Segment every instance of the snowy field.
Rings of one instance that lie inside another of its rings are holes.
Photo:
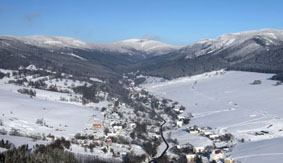
[[[93,133],[92,126],[94,122],[100,123],[104,120],[104,116],[98,108],[107,107],[109,102],[105,101],[98,103],[91,103],[84,105],[78,102],[65,101],[61,101],[60,98],[70,98],[74,96],[72,93],[64,93],[47,91],[38,89],[32,89],[36,91],[36,97],[31,98],[27,95],[18,93],[17,90],[23,88],[28,88],[11,84],[7,84],[10,78],[4,77],[0,82],[0,120],[4,123],[0,127],[1,131],[5,130],[9,133],[13,129],[17,130],[21,135],[29,137],[37,135],[42,136],[43,134],[46,136],[50,134],[60,138],[62,136],[68,139],[72,137],[77,133]],[[38,143],[45,143],[41,141],[34,142],[29,138],[4,135],[0,135],[0,139],[5,139],[9,140],[18,146],[27,143],[31,145]],[[83,84],[76,81],[72,83],[75,87]],[[103,131],[95,133],[99,136],[103,135]],[[61,81],[57,82],[58,87]],[[38,121],[42,121],[42,123],[37,123]],[[82,96],[80,95],[74,95],[77,96]]]
[[[224,71],[222,70],[198,75],[190,77],[181,78],[170,81],[150,83],[142,86],[153,94],[162,97],[168,98],[179,102],[187,108],[184,113],[185,117],[190,111],[194,117],[190,123],[203,127],[211,127],[220,133],[227,131],[231,133],[238,139],[245,139],[246,143],[236,146],[236,150],[240,150],[251,149],[258,146],[260,142],[269,148],[268,153],[283,153],[283,149],[272,145],[272,140],[279,140],[283,141],[283,112],[282,108],[283,104],[283,85],[275,86],[276,81],[269,80],[273,74],[256,73],[233,71]],[[241,159],[242,162],[257,162],[265,155],[257,156]],[[183,136],[187,133],[181,129],[177,131],[181,141],[184,142]],[[252,150],[247,150],[243,155],[250,155],[255,154]],[[251,84],[256,80],[260,80],[263,83],[257,85]],[[239,157],[239,153],[233,153],[233,157]],[[282,159],[283,155],[279,155],[273,156]],[[172,133],[172,137],[177,134]]]

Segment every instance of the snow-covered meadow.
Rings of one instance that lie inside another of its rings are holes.
[[[10,132],[13,130],[19,132],[21,136],[30,137],[46,135],[53,135],[56,137],[64,137],[68,139],[72,137],[77,133],[87,133],[85,134],[93,133],[92,125],[95,121],[101,123],[104,119],[103,115],[99,109],[99,108],[108,106],[109,102],[105,101],[98,103],[91,103],[84,105],[80,102],[65,100],[61,99],[70,99],[76,96],[80,97],[81,95],[74,94],[71,90],[70,93],[55,92],[38,89],[33,89],[36,93],[36,97],[31,97],[28,95],[18,93],[17,90],[29,87],[10,84],[8,81],[14,78],[12,77],[5,77],[0,80],[0,119],[2,123],[0,127],[1,131]],[[89,83],[69,80],[65,79],[61,81],[53,79],[46,81],[47,85],[52,84],[56,84],[58,88],[67,89],[70,87],[78,86],[86,84],[89,85]],[[9,140],[17,145],[21,145],[27,143],[32,146],[37,143],[45,143],[42,141],[32,142],[32,139],[21,137],[11,136],[7,135],[0,135],[0,139],[4,139]],[[5,70],[1,69],[2,72],[9,73],[13,72],[10,70]],[[103,132],[102,130],[101,132],[97,132],[99,137]],[[30,80],[35,79],[30,77]]]
[[[242,150],[252,148],[256,144],[247,142],[264,142],[266,147],[270,141],[263,140],[278,139],[283,139],[283,112],[282,108],[283,104],[283,85],[276,86],[276,81],[270,80],[273,74],[269,74],[234,71],[228,71],[220,70],[189,77],[185,77],[169,81],[144,84],[143,87],[151,93],[157,96],[171,99],[179,102],[187,108],[183,114],[186,116],[190,111],[193,115],[191,125],[197,125],[201,127],[211,127],[219,133],[226,131],[231,133],[239,140],[245,140],[244,145],[237,145],[236,150]],[[241,157],[236,153],[232,153],[232,157],[238,158],[244,162],[250,162],[254,159],[261,160],[256,157],[241,159],[245,155],[255,154],[256,152],[252,150],[247,150]],[[270,146],[268,152],[275,153],[283,153],[282,149]],[[177,131],[182,143],[185,134],[184,127]],[[260,80],[262,84],[251,84],[256,80]],[[283,158],[283,155],[277,155],[276,157]],[[174,137],[174,132],[171,136]]]

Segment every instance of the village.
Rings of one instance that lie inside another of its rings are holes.
[[[79,153],[96,156],[102,160],[112,158],[112,161],[120,162],[130,157],[136,158],[144,162],[147,162],[154,158],[160,157],[160,146],[164,141],[161,139],[160,126],[162,122],[167,121],[163,128],[164,132],[174,132],[174,130],[183,129],[190,135],[195,135],[199,137],[205,137],[213,142],[213,146],[194,146],[190,144],[179,145],[178,139],[165,138],[170,145],[169,149],[164,157],[169,162],[180,162],[184,161],[189,163],[200,162],[214,162],[233,163],[234,161],[229,157],[229,153],[236,142],[231,134],[227,133],[220,135],[212,129],[208,127],[199,127],[195,125],[191,126],[190,121],[193,116],[192,114],[184,114],[186,110],[190,110],[180,104],[169,99],[155,97],[138,85],[144,81],[142,76],[137,73],[131,73],[123,75],[123,78],[119,80],[119,84],[128,91],[126,101],[112,95],[103,89],[93,92],[90,90],[97,90],[97,85],[103,86],[104,82],[98,79],[93,78],[85,81],[75,80],[72,75],[64,74],[59,75],[54,72],[46,72],[42,69],[38,70],[35,66],[29,66],[26,68],[20,67],[18,72],[10,73],[9,84],[14,84],[25,87],[18,93],[25,94],[31,94],[27,90],[34,87],[40,90],[58,92],[62,93],[54,100],[65,103],[71,103],[89,107],[103,115],[102,119],[92,115],[87,122],[87,127],[83,131],[75,133],[70,138],[66,137],[71,143],[69,151]],[[53,142],[62,137],[51,134],[46,135],[41,139],[48,142]],[[54,127],[45,123],[44,119],[38,119],[37,124],[52,129]],[[107,101],[107,105],[102,107],[95,107],[95,102]],[[66,124],[58,128],[54,128],[57,132],[64,131],[67,126]],[[37,96],[34,90],[30,96]],[[95,95],[95,99],[89,98]]]

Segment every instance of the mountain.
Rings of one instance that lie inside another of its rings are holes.
[[[228,34],[223,35],[215,39],[209,39],[201,40],[193,44],[181,48],[171,53],[165,55],[159,56],[144,60],[142,63],[136,66],[144,72],[150,75],[161,76],[169,78],[173,78],[181,76],[191,75],[222,68],[228,68],[232,69],[253,71],[268,72],[278,72],[282,71],[283,59],[282,53],[283,49],[283,31],[268,29],[255,31],[250,31]]]
[[[145,58],[148,57],[160,55],[169,53],[176,50],[180,48],[179,46],[175,46],[162,43],[157,41],[145,39],[131,39],[113,43],[103,44],[88,43],[75,39],[67,37],[44,36],[40,35],[39,36],[35,36],[19,37],[7,36],[3,38],[9,39],[13,39],[21,41],[25,44],[39,47],[44,48],[52,49],[65,48],[70,48],[85,49],[98,51],[115,53],[124,54],[131,56],[136,55],[140,55]]]
[[[143,39],[128,39],[130,40],[126,40],[114,43],[102,45],[103,48],[109,50],[114,51],[118,51],[121,53],[126,53],[129,55],[140,55],[144,57],[144,58],[161,55],[170,53],[177,50],[178,49],[182,47],[170,45],[158,42],[158,41]]]
[[[116,70],[120,69],[119,68],[119,64],[121,66],[128,64],[130,62],[125,59],[114,55],[106,54],[100,51],[90,49],[88,44],[74,39],[58,37],[37,36],[29,37],[20,37],[2,36],[0,39],[0,64],[1,68],[16,69],[21,66],[25,67],[31,64],[35,65],[41,68],[50,69],[56,71],[75,74],[92,76],[104,78],[119,76]]]
[[[33,64],[39,67],[48,68],[54,68],[63,71],[84,75],[106,78],[117,76],[121,76],[122,73],[134,71],[138,70],[146,75],[158,76],[170,79],[182,76],[187,76],[224,68],[235,70],[240,70],[264,72],[281,73],[283,69],[283,31],[270,29],[242,32],[222,35],[214,39],[207,39],[201,40],[193,44],[181,47],[164,44],[157,41],[144,39],[131,39],[118,42],[103,44],[88,43],[75,39],[66,37],[36,36],[23,37],[5,36],[0,36],[0,66],[4,68],[16,68],[20,66],[26,66]]]
[[[169,53],[179,49],[179,47],[165,44],[156,41],[143,39],[132,39],[114,43],[104,44],[97,44],[84,42],[76,39],[65,37],[41,36],[15,37],[13,36],[0,36],[0,63],[2,68],[15,68],[32,64],[41,67],[58,69],[61,71],[69,71],[73,73],[90,75],[98,77],[103,77],[120,76],[121,72],[125,71],[128,65],[134,64],[146,58]]]
[[[253,52],[263,50],[267,50],[271,47],[281,45],[283,40],[283,31],[274,30],[270,29],[264,29],[266,30],[254,31],[249,31],[237,33],[229,34],[225,34],[215,39],[209,39],[201,40],[194,44],[185,47],[180,50],[180,54],[186,55],[186,59],[208,54],[218,54],[226,50],[233,52],[228,54],[230,59],[237,56],[244,57]]]
[[[89,48],[91,47],[90,44],[79,40],[67,37],[61,37],[45,36],[40,35],[36,36],[18,37],[9,37],[12,39],[16,39],[25,43],[25,44],[32,45],[40,47],[49,48],[64,48],[62,47],[69,48]]]

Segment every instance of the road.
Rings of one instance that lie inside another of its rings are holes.
[[[160,127],[160,131],[161,137],[165,143],[166,144],[166,148],[165,149],[159,157],[155,158],[148,163],[158,163],[158,159],[159,161],[166,153],[169,148],[169,144],[168,143],[164,137],[163,132],[163,127],[166,123],[166,122],[164,119],[163,122],[161,126]]]

